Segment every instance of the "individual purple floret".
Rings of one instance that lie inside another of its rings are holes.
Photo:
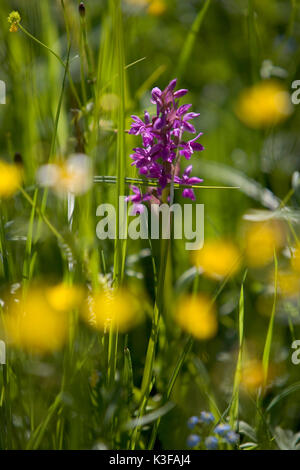
[[[192,165],[189,165],[185,170],[181,178],[177,176],[174,177],[174,182],[179,183],[177,184],[192,185],[197,184],[203,182],[203,180],[197,177],[191,177],[189,176],[192,170]],[[187,188],[186,187],[183,191],[182,196],[186,198],[190,198],[192,200],[196,200],[195,195],[193,189]]]
[[[169,84],[163,91],[156,87],[152,90],[151,97],[151,102],[156,105],[156,114],[151,118],[147,110],[144,114],[144,121],[137,116],[132,116],[133,120],[129,134],[142,136],[143,147],[133,148],[134,152],[131,157],[133,161],[132,165],[138,168],[140,174],[144,177],[157,180],[158,186],[150,193],[161,203],[164,188],[170,183],[175,182],[179,184],[190,185],[201,183],[201,179],[194,177],[189,177],[192,170],[191,165],[186,169],[181,177],[178,176],[180,165],[180,160],[182,156],[186,159],[189,160],[194,152],[202,151],[204,149],[202,145],[195,141],[203,134],[199,134],[191,140],[183,140],[183,134],[186,133],[196,134],[196,129],[190,122],[200,114],[190,112],[191,104],[185,104],[179,107],[179,99],[187,94],[188,90],[184,89],[174,91],[178,80],[174,79]],[[182,196],[195,201],[195,194],[191,188],[185,188]],[[139,204],[148,199],[143,199],[136,201],[134,195],[131,201],[135,204]],[[136,190],[132,188],[135,194]]]
[[[134,193],[134,194],[129,196],[124,200],[133,202],[134,206],[132,215],[136,215],[137,211],[138,212],[142,213],[144,210],[144,206],[142,203],[147,201],[150,200],[151,196],[152,195],[148,194],[143,195],[138,187],[132,185],[131,188]]]

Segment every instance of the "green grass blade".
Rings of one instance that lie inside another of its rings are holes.
[[[193,24],[190,32],[188,35],[180,56],[176,76],[179,82],[183,75],[183,74],[187,67],[187,65],[192,53],[194,44],[201,27],[203,21],[212,0],[206,0],[202,8],[198,14]]]
[[[241,378],[243,350],[244,336],[244,283],[246,278],[247,272],[246,270],[243,280],[240,293],[239,306],[239,347],[238,358],[235,372],[233,389],[229,414],[230,424],[232,427],[238,418],[239,408],[239,391]]]
[[[180,355],[176,363],[175,367],[171,376],[166,390],[164,402],[168,402],[169,399],[178,376],[184,362],[192,347],[193,343],[193,338],[189,336],[183,350]],[[160,424],[161,418],[159,417],[155,423],[152,431],[148,447],[148,450],[152,450],[155,444],[158,429]]]
[[[269,412],[282,400],[287,397],[291,394],[300,390],[300,382],[295,382],[295,383],[287,387],[280,393],[272,399],[272,400],[265,411]]]
[[[47,428],[51,421],[54,415],[61,403],[61,394],[62,393],[58,394],[54,402],[53,403],[50,407],[47,415],[45,418],[36,429],[33,433],[27,445],[26,449],[29,450],[37,450],[39,447]]]
[[[124,262],[126,245],[124,240],[119,239],[120,219],[120,205],[119,198],[125,194],[125,167],[126,163],[125,140],[125,58],[123,34],[123,22],[121,4],[120,0],[114,0],[110,2],[113,20],[113,29],[115,36],[116,58],[116,70],[118,74],[116,81],[116,89],[119,99],[119,103],[117,121],[117,158],[116,165],[117,169],[116,214],[117,223],[116,224],[116,234],[114,258],[114,283],[116,287],[123,282],[125,260]],[[118,332],[111,329],[109,336],[108,363],[108,385],[114,383],[117,361],[118,339]]]
[[[263,361],[264,383],[264,387],[266,386],[268,377],[269,365],[271,348],[273,335],[274,323],[276,308],[277,294],[278,272],[278,262],[276,253],[274,250],[274,298],[272,310],[268,328],[264,349],[262,363]]]

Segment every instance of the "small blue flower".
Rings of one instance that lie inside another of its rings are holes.
[[[205,445],[208,450],[214,450],[218,449],[218,440],[217,438],[213,436],[210,436],[205,439]]]
[[[189,418],[187,422],[187,427],[190,429],[194,429],[194,428],[198,423],[199,425],[199,418],[197,416],[193,416]]]
[[[225,440],[230,444],[234,445],[238,443],[239,439],[239,435],[233,431],[229,431],[225,437]]]
[[[201,440],[200,436],[199,436],[195,434],[192,434],[188,436],[187,441],[187,445],[189,448],[193,448],[197,446],[200,442]]]
[[[204,411],[203,410],[200,414],[200,421],[203,423],[209,424],[214,422],[214,417],[212,413]]]
[[[231,429],[229,425],[227,424],[218,424],[214,430],[214,433],[220,436],[225,436]]]

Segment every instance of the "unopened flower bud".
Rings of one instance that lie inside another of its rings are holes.
[[[81,17],[84,17],[85,16],[85,12],[86,12],[85,6],[83,2],[82,1],[79,5],[79,12]]]
[[[18,152],[16,153],[15,153],[14,157],[14,161],[15,165],[19,166],[17,167],[22,167],[23,165],[23,160],[22,155]]]
[[[10,32],[17,32],[21,19],[21,17],[18,11],[13,11],[9,14],[8,18],[8,22],[11,26],[10,27]]]

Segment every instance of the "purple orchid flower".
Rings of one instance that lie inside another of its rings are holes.
[[[189,160],[194,152],[197,151],[202,151],[205,149],[204,148],[200,143],[194,142],[202,135],[204,135],[201,133],[199,134],[198,134],[196,138],[187,142],[181,142],[180,147],[181,147],[180,154],[184,156],[187,160]]]
[[[192,170],[192,165],[189,165],[185,170],[181,178],[176,176],[174,178],[174,182],[179,183],[177,184],[192,185],[198,184],[203,182],[203,179],[201,179],[197,177],[190,177],[190,174]],[[196,199],[195,196],[193,189],[189,188],[185,188],[183,191],[182,196],[189,199],[194,200]]]
[[[189,160],[194,153],[204,150],[203,146],[197,142],[202,133],[191,140],[183,140],[183,133],[196,134],[196,128],[189,122],[200,115],[190,111],[192,104],[186,104],[179,106],[179,99],[187,94],[189,90],[183,89],[175,91],[177,80],[173,79],[165,89],[161,90],[157,87],[153,88],[151,95],[151,103],[156,105],[156,115],[151,118],[149,113],[145,111],[143,120],[136,116],[132,116],[133,120],[129,134],[142,136],[143,147],[136,148],[131,156],[133,165],[137,167],[141,175],[147,178],[156,179],[158,183],[158,187],[145,195],[141,194],[140,190],[135,186],[131,187],[135,195],[129,196],[129,200],[135,204],[141,205],[153,196],[160,201],[163,189],[173,180],[180,184],[194,184],[201,183],[202,179],[190,177],[192,169],[191,165],[185,170],[181,178],[177,174],[181,155]],[[186,188],[183,191],[183,196],[195,200],[195,195],[192,189]]]
[[[143,195],[138,187],[137,187],[133,185],[130,187],[134,194],[127,197],[126,197],[125,201],[129,202],[129,201],[133,203],[134,205],[132,213],[132,215],[136,215],[137,212],[143,213],[144,209],[144,205],[142,203],[150,200],[151,196],[152,195],[148,194]]]

